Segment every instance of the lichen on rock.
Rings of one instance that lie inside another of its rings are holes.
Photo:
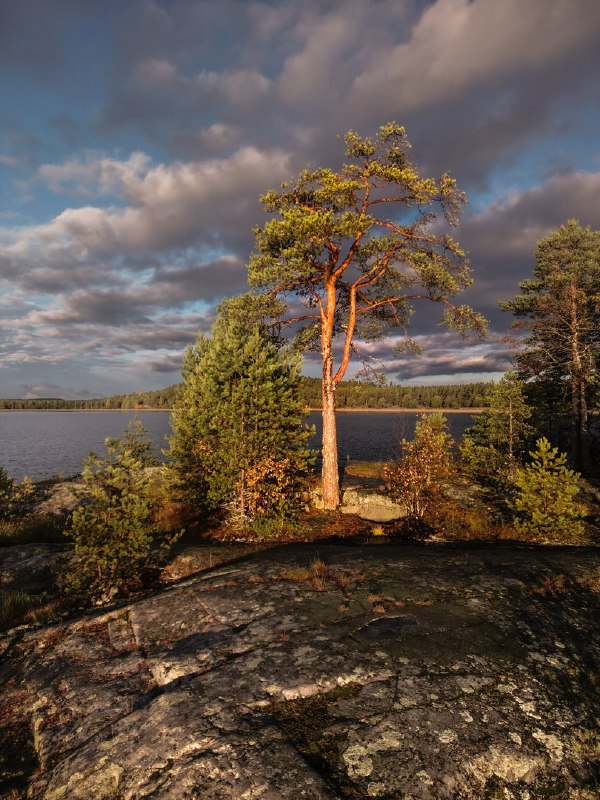
[[[559,555],[525,548],[412,546],[373,548],[318,547],[318,553],[333,574],[359,570],[362,582],[312,584],[281,577],[315,558],[314,547],[266,551],[186,579],[157,594],[57,625],[2,639],[0,734],[6,741],[12,726],[32,731],[29,800],[226,798],[398,798],[418,800],[548,800],[588,800],[600,795],[600,777],[597,766],[600,708],[597,690],[599,654],[598,595],[586,587],[586,576],[598,569],[599,551],[560,551],[560,570],[571,576],[560,596],[538,591]],[[374,613],[368,593],[388,596],[403,606]],[[399,617],[410,617],[414,624],[398,624]]]

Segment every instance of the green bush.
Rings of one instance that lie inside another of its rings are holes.
[[[140,588],[144,572],[159,562],[178,534],[162,536],[154,521],[153,499],[148,471],[140,457],[140,449],[135,443],[145,431],[137,429],[132,446],[128,446],[127,439],[106,439],[107,454],[103,459],[92,453],[86,461],[82,477],[86,487],[85,499],[80,507],[73,513],[70,532],[75,544],[74,555],[67,568],[62,582],[66,591],[100,604]]]
[[[33,484],[30,478],[25,477],[22,482],[14,481],[7,471],[0,466],[0,518],[5,520],[10,519],[21,511],[23,507],[31,498],[33,494]]]
[[[538,541],[577,541],[584,536],[583,513],[575,500],[579,492],[579,483],[580,475],[566,467],[566,453],[559,454],[558,448],[553,448],[546,438],[537,439],[535,450],[530,453],[532,460],[530,464],[516,471],[513,483],[516,493],[509,505],[517,514],[514,524],[517,531],[525,537]]]
[[[304,505],[307,480],[315,455],[305,446],[311,433],[304,423],[305,409],[299,397],[300,362],[260,321],[262,301],[260,297],[246,295],[222,303],[210,339],[200,334],[196,344],[187,351],[183,366],[184,381],[172,414],[169,454],[181,500],[196,509],[224,509],[232,523],[244,526],[257,517],[293,518]]]

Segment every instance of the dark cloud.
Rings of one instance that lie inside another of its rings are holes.
[[[517,295],[519,282],[531,276],[535,263],[534,255],[537,242],[571,218],[577,218],[582,225],[600,230],[600,207],[596,199],[600,196],[600,171],[594,173],[568,172],[549,177],[539,185],[520,193],[514,193],[509,199],[494,203],[481,213],[467,215],[460,229],[460,241],[470,252],[476,282],[463,297],[481,311],[498,327],[505,327],[509,321],[506,314],[499,310],[498,301]]]
[[[178,356],[169,356],[159,360],[149,361],[148,366],[151,372],[156,373],[171,373],[179,371],[181,367],[182,358]]]

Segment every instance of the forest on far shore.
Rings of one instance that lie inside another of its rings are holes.
[[[337,408],[439,408],[452,409],[485,407],[489,405],[488,395],[491,383],[481,382],[467,384],[435,385],[421,386],[393,384],[380,385],[362,381],[351,380],[340,382],[337,392]],[[118,410],[171,409],[182,384],[176,384],[163,389],[119,395],[103,398],[69,400],[58,398],[18,399],[0,399],[0,410]],[[321,379],[302,376],[300,383],[300,399],[309,408],[321,408]]]

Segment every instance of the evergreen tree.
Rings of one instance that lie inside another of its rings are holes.
[[[15,481],[3,467],[0,467],[0,520],[5,519],[22,514],[23,506],[33,497],[34,491],[33,483],[29,477],[26,477],[20,482]]]
[[[537,407],[541,395],[548,402],[540,404],[555,421],[558,414],[570,419],[570,450],[573,461],[578,468],[588,470],[590,466],[589,408],[595,403],[600,361],[600,232],[584,228],[575,220],[571,220],[538,244],[533,278],[520,283],[521,294],[512,300],[501,303],[501,307],[512,312],[518,318],[513,327],[525,329],[528,333],[517,356],[517,364],[521,374],[532,381]]]
[[[172,436],[170,440],[170,453],[181,489],[189,503],[211,507],[229,505],[237,515],[250,516],[287,515],[300,501],[302,484],[312,461],[312,454],[304,447],[311,432],[302,423],[306,411],[298,396],[300,361],[281,346],[258,320],[264,315],[263,299],[245,296],[222,303],[210,338],[200,335],[195,345],[188,350],[183,365],[184,382],[172,415]]]
[[[302,171],[296,180],[261,198],[266,210],[275,215],[256,233],[257,251],[250,263],[250,282],[275,296],[301,304],[301,309],[281,322],[307,322],[299,335],[302,346],[320,346],[322,366],[323,451],[323,497],[325,508],[334,509],[339,505],[339,480],[335,413],[337,389],[347,370],[356,338],[376,339],[391,331],[406,335],[414,303],[423,300],[444,305],[443,321],[452,329],[483,331],[485,320],[468,307],[455,305],[454,298],[471,283],[471,274],[464,252],[448,234],[440,233],[432,223],[441,214],[449,225],[456,224],[465,197],[447,173],[438,180],[422,177],[408,158],[409,145],[403,128],[393,122],[381,127],[375,139],[363,138],[351,131],[345,136],[347,162],[339,172],[326,168]],[[340,345],[340,357],[334,368],[336,340]],[[407,340],[403,349],[416,346],[414,341]]]
[[[67,591],[83,596],[97,603],[102,603],[140,587],[143,570],[162,557],[178,535],[166,536],[161,534],[154,522],[153,513],[154,503],[144,457],[146,443],[143,438],[146,432],[141,424],[128,427],[125,439],[106,438],[106,454],[102,458],[91,452],[85,463],[82,477],[86,487],[85,502],[74,511],[69,532],[75,543],[74,554],[62,578]]]
[[[519,459],[524,452],[531,429],[528,421],[532,413],[524,398],[523,385],[516,372],[511,370],[506,373],[499,383],[493,385],[489,391],[489,409],[475,417],[473,425],[465,431],[459,449],[462,460],[469,471],[477,478],[494,485],[505,483],[515,471]]]
[[[579,474],[566,467],[566,454],[559,454],[557,448],[552,448],[546,437],[536,441],[536,449],[530,453],[532,460],[530,464],[517,470],[514,481],[517,492],[511,506],[518,515],[515,524],[516,529],[527,537],[542,541],[562,540],[575,541],[580,540],[584,533],[582,518],[583,514],[575,499],[579,491]]]
[[[128,423],[123,434],[122,438],[109,438],[106,443],[109,450],[117,458],[123,453],[128,452],[133,459],[139,462],[142,467],[148,467],[155,466],[159,463],[154,455],[152,441],[147,438],[147,430],[143,425],[139,417],[135,416]]]

